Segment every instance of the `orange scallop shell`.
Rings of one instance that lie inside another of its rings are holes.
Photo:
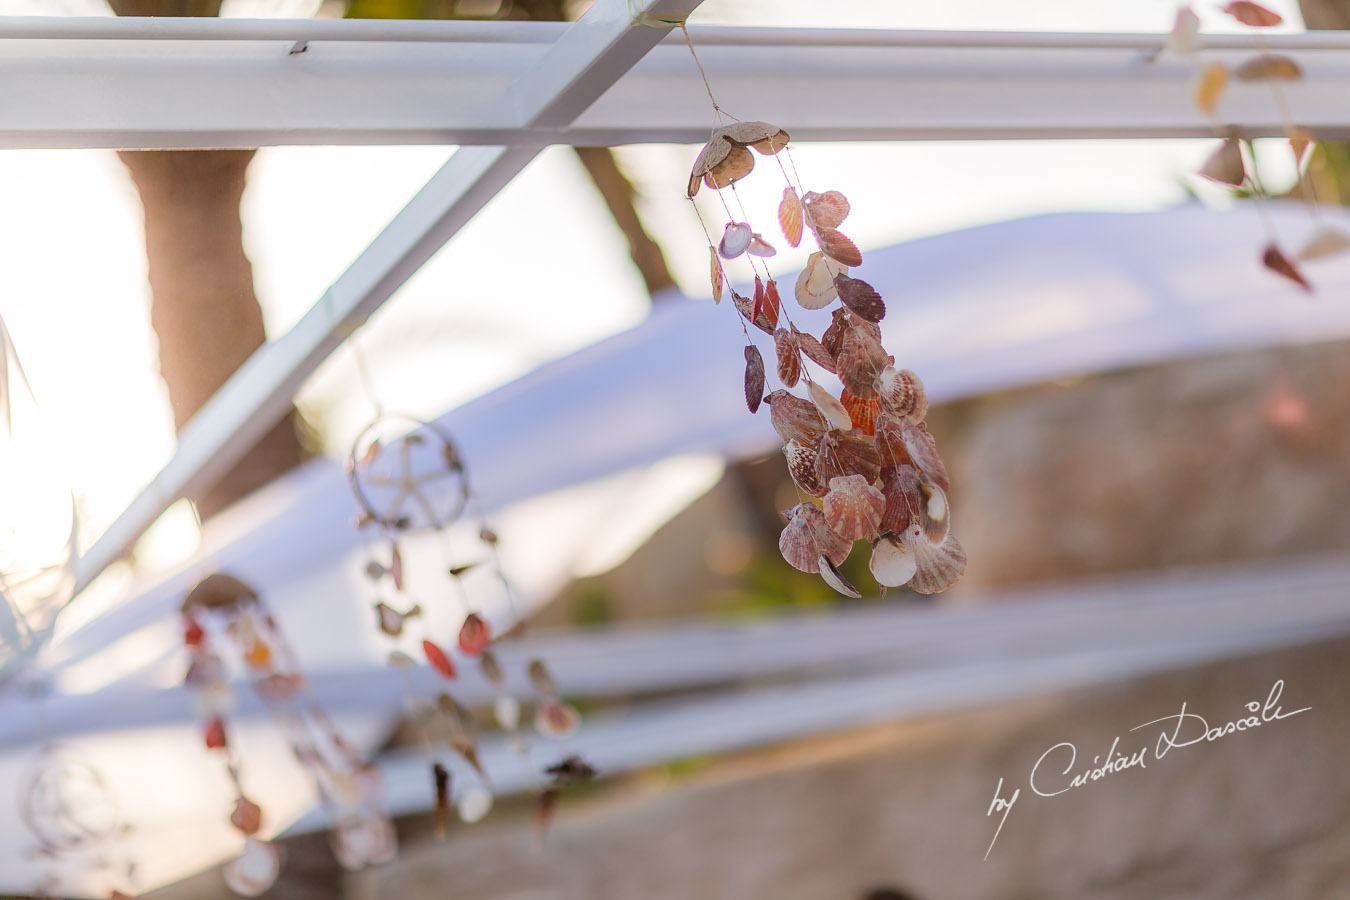
[[[777,360],[777,375],[785,388],[792,388],[798,382],[801,371],[800,353],[797,341],[793,333],[779,326],[774,335]]]
[[[863,434],[871,437],[875,432],[875,418],[880,409],[881,402],[880,398],[864,399],[858,397],[845,388],[841,395],[840,400],[850,414],[854,427],[862,430]]]
[[[800,243],[803,233],[803,207],[794,188],[789,186],[784,188],[782,200],[778,208],[778,220],[784,237],[792,247],[797,247]]]
[[[801,198],[806,218],[816,229],[837,228],[850,212],[850,205],[847,199],[841,192],[832,190],[822,193],[808,192]]]
[[[816,236],[824,254],[842,265],[853,267],[862,264],[862,255],[857,246],[846,236],[833,228],[819,227],[816,231]]]

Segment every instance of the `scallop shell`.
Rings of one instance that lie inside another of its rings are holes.
[[[830,427],[813,403],[783,390],[778,390],[769,394],[766,399],[770,404],[770,419],[775,430],[784,442],[795,441],[804,446],[815,447],[826,430]]]
[[[493,807],[493,796],[487,789],[480,785],[469,785],[459,795],[456,801],[456,811],[459,818],[466,824],[473,824],[482,820]]]
[[[861,599],[862,595],[838,570],[829,560],[822,556],[819,560],[818,565],[819,573],[829,586],[838,592],[854,599]]]
[[[528,664],[528,675],[536,691],[544,695],[551,695],[556,693],[556,684],[550,672],[542,660],[535,658]]]
[[[778,220],[783,234],[789,245],[795,248],[799,245],[803,234],[803,207],[794,188],[789,186],[784,188],[782,200],[778,208]]]
[[[897,535],[903,533],[913,522],[924,500],[917,471],[909,464],[887,467],[881,471],[882,490],[886,503],[881,522],[881,531]]]
[[[764,286],[761,304],[761,311],[771,327],[776,328],[779,322],[781,306],[781,300],[775,280],[770,279]]]
[[[770,324],[761,303],[761,309],[756,312],[752,299],[739,294],[732,288],[732,300],[735,307],[745,319],[766,333],[773,334],[774,326]]]
[[[802,197],[802,204],[805,210],[805,217],[816,229],[837,228],[850,212],[850,205],[846,197],[840,192],[831,190],[823,193],[809,192]]]
[[[805,355],[818,365],[831,374],[836,374],[837,370],[833,357],[827,352],[822,344],[812,335],[806,332],[801,332],[792,325],[792,332],[797,344]]]
[[[710,255],[711,259],[710,268],[710,275],[712,290],[712,295],[715,303],[719,305],[722,298],[724,279],[723,270],[717,252],[716,248],[710,246]]]
[[[240,796],[236,801],[235,807],[230,816],[231,824],[245,836],[250,836],[257,833],[261,829],[262,817],[261,807],[244,797]]]
[[[908,419],[901,419],[897,424],[909,461],[923,474],[945,491],[950,489],[949,477],[942,460],[937,451],[934,438],[923,426]]]
[[[922,382],[916,374],[909,370],[897,370],[888,365],[881,373],[879,382],[881,401],[889,412],[897,417],[906,417],[916,422],[923,421],[928,410],[928,400]]]
[[[759,350],[753,345],[747,345],[744,350],[746,365],[744,384],[745,395],[749,411],[753,414],[757,412],[764,396],[765,384],[765,372],[763,360]]]
[[[813,575],[819,571],[819,562],[822,558],[835,565],[842,563],[849,554],[853,543],[840,537],[830,529],[820,508],[811,503],[802,503],[782,513],[788,521],[779,539],[779,548],[784,560],[800,571]]]
[[[822,335],[821,340],[822,346],[832,359],[837,359],[842,343],[844,333],[851,325],[851,318],[846,308],[837,308],[832,311],[832,320],[830,324]]]
[[[735,122],[718,129],[718,133],[725,135],[732,142],[751,146],[764,155],[774,155],[789,144],[790,137],[787,132],[777,126],[761,121],[748,121],[744,122]]]
[[[865,399],[858,397],[846,389],[841,394],[840,401],[849,412],[854,427],[861,430],[867,437],[875,434],[875,419],[880,408],[881,402],[879,398]]]
[[[778,378],[785,388],[792,388],[798,382],[801,371],[800,353],[797,342],[792,333],[781,327],[775,331],[774,337],[777,362],[777,370]]]
[[[837,292],[841,300],[854,314],[867,321],[878,324],[885,315],[886,308],[883,300],[875,288],[865,281],[840,274],[834,279]]]
[[[862,264],[862,256],[860,251],[857,247],[847,236],[832,228],[821,227],[816,229],[816,236],[824,254],[839,263],[846,266],[857,266]]]
[[[236,858],[225,863],[221,869],[223,879],[230,890],[239,896],[252,897],[260,895],[275,883],[280,873],[281,865],[280,850],[271,843],[247,837],[242,853]]]
[[[719,254],[725,259],[729,260],[737,258],[748,249],[755,235],[747,223],[735,222],[728,222],[725,228],[723,237],[719,244]]]
[[[575,734],[580,725],[580,716],[575,707],[551,697],[546,697],[537,704],[534,726],[537,732],[546,737],[559,740],[570,737]]]
[[[1239,141],[1235,138],[1226,138],[1221,145],[1204,163],[1197,174],[1213,181],[1232,186],[1241,186],[1246,178],[1246,174]]]
[[[832,478],[859,474],[871,484],[880,474],[880,457],[873,442],[858,429],[846,431],[833,430],[825,433],[816,448],[817,459],[815,472],[818,480],[823,484],[829,484]]]
[[[1236,67],[1233,71],[1234,76],[1240,80],[1295,80],[1303,77],[1303,71],[1299,64],[1290,57],[1274,54],[1265,54],[1249,60]]]
[[[458,636],[458,644],[461,651],[470,656],[476,656],[484,652],[491,643],[490,627],[477,613],[470,613],[463,622]]]
[[[917,561],[913,552],[906,546],[890,537],[882,537],[874,546],[868,567],[879,585],[890,587],[898,587],[908,583],[917,572]]]
[[[918,514],[915,521],[923,531],[926,538],[934,544],[940,544],[946,537],[950,528],[950,512],[949,503],[945,492],[929,479],[921,477],[919,481],[919,488],[922,502],[918,505]]]
[[[806,309],[817,309],[824,308],[838,295],[834,282],[836,275],[848,272],[847,267],[829,258],[820,250],[809,255],[806,266],[798,276],[795,287],[795,295],[799,304]]]
[[[940,545],[935,545],[926,539],[917,525],[912,525],[902,536],[901,541],[914,555],[916,562],[916,573],[908,584],[914,591],[924,594],[938,593],[946,589],[958,579],[965,571],[967,560],[965,550],[955,536],[950,533]]]
[[[816,475],[817,455],[816,450],[804,446],[794,440],[786,443],[783,449],[789,473],[793,481],[799,489],[810,496],[821,497],[826,493],[827,487]]]
[[[852,421],[847,410],[838,399],[814,382],[809,382],[808,391],[812,402],[832,429],[848,430],[852,428]]]
[[[750,242],[747,248],[747,252],[751,255],[759,257],[771,257],[776,255],[776,249],[770,244],[759,234],[753,234]]]
[[[830,479],[828,492],[824,498],[824,515],[831,529],[841,537],[851,540],[874,537],[877,533],[885,506],[885,497],[864,476],[856,474]]]
[[[838,374],[845,387],[855,396],[865,400],[877,399],[880,395],[878,390],[880,373],[890,364],[890,358],[878,339],[866,329],[851,325],[842,330],[835,358]]]

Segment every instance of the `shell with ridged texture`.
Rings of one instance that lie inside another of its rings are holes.
[[[796,569],[811,574],[819,573],[819,559],[824,558],[835,565],[841,564],[848,556],[852,543],[840,537],[830,529],[820,508],[810,503],[802,503],[782,513],[788,521],[779,539],[779,549],[785,560]]]
[[[936,545],[926,539],[918,525],[912,525],[903,534],[901,541],[915,555],[916,571],[908,586],[917,592],[924,594],[935,594],[947,589],[964,573],[967,561],[965,550],[955,536],[949,533],[941,545]]]
[[[829,485],[829,490],[824,499],[824,516],[831,530],[841,537],[850,540],[873,537],[877,534],[885,504],[885,497],[862,474],[831,478]]]

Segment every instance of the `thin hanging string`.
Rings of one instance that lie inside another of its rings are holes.
[[[689,35],[686,25],[682,22],[680,26],[691,54],[695,62],[716,115],[718,124],[721,124],[723,114],[736,121],[741,121],[720,107],[715,98],[705,71],[702,66]]]
[[[357,334],[353,334],[349,341],[359,378],[363,391],[373,408],[375,417],[379,418],[385,416],[385,410],[380,400],[364,353],[360,347]]]

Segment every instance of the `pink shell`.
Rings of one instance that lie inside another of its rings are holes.
[[[799,489],[810,496],[821,497],[827,492],[825,484],[816,476],[817,454],[814,449],[805,447],[794,440],[786,443],[783,448],[790,476]]]
[[[815,228],[837,228],[847,216],[850,210],[850,204],[844,195],[838,191],[831,190],[823,193],[808,192],[801,198],[806,218]]]
[[[748,223],[729,222],[725,228],[724,235],[719,245],[719,253],[723,258],[728,260],[736,258],[743,254],[751,245],[754,235]]]
[[[905,531],[918,514],[919,508],[923,502],[918,473],[911,465],[905,464],[899,466],[883,469],[881,475],[883,492],[886,502],[881,524],[881,531],[898,535]]]
[[[926,416],[928,409],[928,400],[922,382],[916,374],[909,370],[898,370],[888,366],[881,372],[880,381],[881,399],[891,413],[898,417],[907,417],[916,422],[921,422]]]
[[[885,506],[885,497],[861,475],[832,478],[829,484],[830,489],[824,499],[824,514],[830,528],[841,537],[850,540],[876,537]]]
[[[785,560],[796,569],[811,574],[819,572],[819,558],[824,557],[834,565],[841,564],[848,556],[852,543],[840,537],[831,531],[821,510],[812,503],[803,503],[784,512],[789,521],[779,538],[779,548]]]

